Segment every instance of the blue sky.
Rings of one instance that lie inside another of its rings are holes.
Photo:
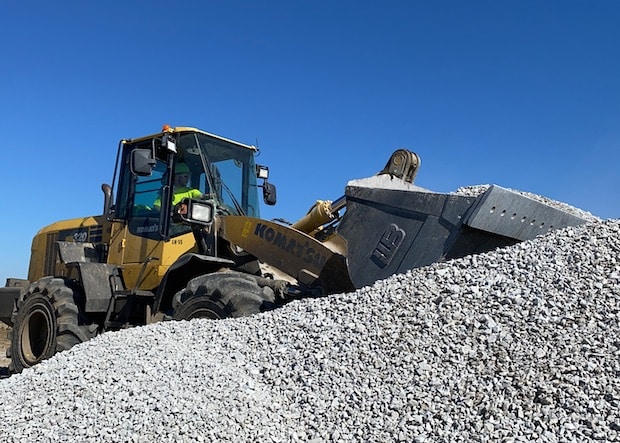
[[[382,168],[393,150],[403,146],[420,154],[423,163],[415,183],[435,191],[450,192],[461,186],[493,183],[542,195],[588,211],[602,218],[620,218],[620,146],[620,2],[616,0],[420,1],[183,1],[29,1],[5,3],[0,19],[0,123],[3,151],[0,199],[4,204],[0,225],[0,285],[6,277],[26,277],[32,236],[42,227],[55,221],[101,213],[103,200],[100,183],[111,182],[118,140],[158,132],[163,124],[196,127],[261,148],[260,163],[270,166],[271,180],[278,188],[278,205],[262,211],[265,218],[299,219],[316,199],[337,199],[350,179],[371,176]]]

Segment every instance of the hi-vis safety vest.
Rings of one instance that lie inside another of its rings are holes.
[[[185,198],[196,198],[201,196],[202,194],[200,190],[186,187],[182,187],[180,188],[174,188],[173,194],[172,205],[175,205]],[[158,207],[162,205],[161,204],[159,197],[152,205]]]

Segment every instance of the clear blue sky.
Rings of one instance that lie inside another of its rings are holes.
[[[416,184],[445,193],[462,186],[491,183],[544,195],[607,218],[620,218],[620,0],[412,1],[144,1],[24,1],[5,2],[0,18],[0,123],[3,152],[0,197],[3,207],[0,225],[0,286],[6,277],[26,277],[32,235],[53,221],[101,213],[103,200],[100,183],[111,182],[118,140],[159,132],[161,125],[192,126],[262,148],[259,161],[270,166],[271,181],[278,186],[278,205],[262,212],[264,217],[294,220],[303,215],[316,199],[334,199],[342,195],[347,180],[369,176],[382,168],[393,150],[401,146],[416,151],[423,160]]]

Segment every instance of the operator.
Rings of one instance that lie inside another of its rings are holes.
[[[173,190],[172,205],[174,206],[179,203],[185,198],[198,198],[203,195],[200,190],[193,188],[187,186],[190,174],[188,166],[184,163],[177,163],[175,167],[175,171],[173,185]],[[154,207],[159,208],[161,204],[160,198],[157,198],[153,204]]]

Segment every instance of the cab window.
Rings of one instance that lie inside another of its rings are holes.
[[[160,191],[166,170],[166,166],[163,162],[158,161],[151,175],[146,177],[136,177],[134,192],[134,199],[131,214],[132,216],[151,215],[159,214],[159,203]]]

